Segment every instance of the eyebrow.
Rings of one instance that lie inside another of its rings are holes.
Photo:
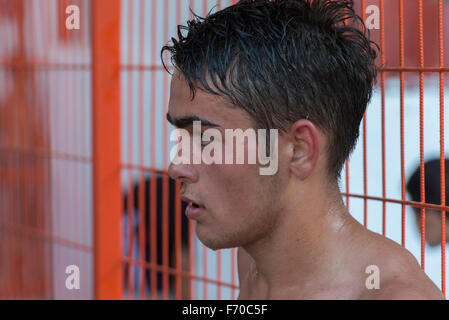
[[[172,118],[168,112],[166,116],[168,122],[178,128],[185,128],[193,124],[193,121],[200,121],[202,126],[216,127],[220,127],[220,125],[211,122],[207,120],[201,118],[197,116],[187,116],[175,119]]]

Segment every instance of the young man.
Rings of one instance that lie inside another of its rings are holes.
[[[168,120],[178,128],[194,133],[193,142],[195,146],[194,119],[201,122],[201,135],[213,127],[222,134],[217,139],[228,146],[225,129],[279,129],[277,141],[268,140],[269,149],[276,151],[277,171],[270,175],[261,175],[259,163],[227,164],[181,161],[172,162],[169,168],[170,176],[182,182],[181,199],[190,203],[185,213],[196,222],[196,232],[199,239],[212,250],[239,246],[238,263],[240,286],[240,299],[441,299],[442,294],[421,269],[412,255],[396,243],[367,230],[351,217],[342,200],[338,184],[341,168],[355,145],[360,123],[370,98],[377,71],[374,61],[377,55],[369,40],[356,24],[362,21],[354,12],[352,1],[298,0],[246,0],[204,18],[197,17],[178,30],[178,39],[172,39],[173,44],[162,49],[171,53],[175,71],[172,78]],[[201,140],[201,150],[208,148],[208,139]],[[250,143],[248,138],[242,144],[247,148]],[[184,150],[194,157],[194,151]],[[222,148],[224,159],[227,148]]]

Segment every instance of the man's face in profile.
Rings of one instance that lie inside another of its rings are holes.
[[[282,206],[282,196],[286,187],[286,173],[282,169],[282,155],[279,155],[279,169],[276,174],[264,176],[259,173],[260,165],[247,163],[247,139],[244,139],[245,160],[244,164],[206,164],[202,162],[198,164],[176,164],[172,162],[169,168],[169,176],[182,182],[181,195],[184,201],[192,201],[201,206],[200,213],[195,219],[197,236],[206,246],[214,250],[239,246],[250,243],[265,236],[274,225],[278,218],[277,214]],[[221,132],[221,137],[225,140],[225,129],[246,129],[253,128],[251,120],[245,111],[229,104],[222,98],[200,90],[196,90],[195,98],[191,100],[190,88],[181,73],[176,70],[172,77],[168,116],[176,126],[184,119],[195,117],[208,122],[210,125],[201,124],[201,132],[212,127]],[[192,137],[193,122],[178,126],[187,130]],[[229,141],[222,141],[224,146]],[[279,137],[279,145],[283,139]],[[223,147],[223,159],[225,151]]]

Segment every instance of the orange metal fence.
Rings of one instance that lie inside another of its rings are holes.
[[[190,17],[189,7],[201,15],[230,5],[236,1],[216,0],[0,0],[0,298],[61,298],[65,299],[116,298],[139,299],[200,298],[235,299],[238,291],[235,249],[212,251],[201,245],[194,235],[192,222],[186,221],[178,191],[181,186],[167,177],[170,126],[165,122],[170,80],[160,62],[160,49],[175,33],[175,27]],[[379,28],[370,31],[381,47],[378,99],[372,102],[373,117],[368,111],[363,120],[359,147],[344,168],[342,191],[349,209],[367,228],[376,229],[372,221],[380,221],[378,231],[413,251],[406,237],[409,206],[421,207],[420,263],[427,273],[424,207],[441,210],[441,246],[439,266],[440,287],[445,293],[446,249],[445,210],[449,210],[442,191],[440,205],[426,204],[424,189],[424,160],[430,149],[424,134],[425,113],[432,108],[438,108],[438,139],[441,178],[445,176],[445,75],[448,71],[449,47],[449,4],[442,0],[356,0],[357,9],[365,20],[373,14],[365,9],[372,5],[379,8]],[[421,202],[410,201],[406,194],[407,165],[416,160],[407,158],[412,144],[418,145],[416,157],[421,167]],[[418,107],[412,117],[419,120],[414,130],[419,139],[413,141],[406,121],[410,113],[406,98],[415,90]],[[425,104],[424,93],[428,75],[437,75],[437,106]],[[80,7],[80,30],[68,30],[65,25],[69,4]],[[68,289],[66,267],[74,264],[79,269],[80,289]],[[393,126],[399,143],[392,147],[390,121],[393,106],[392,99],[397,102],[398,122]],[[398,82],[398,95],[389,93],[389,83]],[[392,180],[397,177],[399,193],[391,192]],[[399,217],[399,224],[389,222],[392,216]],[[441,191],[445,189],[445,180],[440,178]],[[389,231],[400,230],[398,239]],[[392,157],[394,147],[399,150],[397,157]],[[378,150],[379,157],[371,157],[373,150]],[[377,212],[372,209],[378,202],[381,206]],[[393,165],[400,170],[389,170]]]
[[[59,27],[56,12],[63,18],[63,1],[0,1],[0,51],[1,75],[0,114],[1,181],[0,204],[1,243],[0,250],[0,298],[91,298],[91,292],[93,248],[92,239],[92,217],[91,184],[92,158],[89,144],[91,123],[87,114],[91,104],[89,92],[91,79],[87,21],[81,25],[85,28],[77,35],[64,33],[65,28]],[[66,266],[76,264],[82,271],[81,290],[69,291],[64,287]],[[70,1],[85,10],[89,9],[88,1]]]

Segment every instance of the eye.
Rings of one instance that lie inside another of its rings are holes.
[[[201,146],[205,146],[209,144],[211,142],[209,141],[203,141],[203,137],[204,135],[202,131],[201,133],[201,137],[200,135],[201,141]]]
[[[195,144],[195,142],[198,143],[198,141],[201,147],[205,146],[210,143],[207,141],[203,141],[204,132],[202,130],[201,132],[193,133],[192,135],[194,139],[193,140]]]

